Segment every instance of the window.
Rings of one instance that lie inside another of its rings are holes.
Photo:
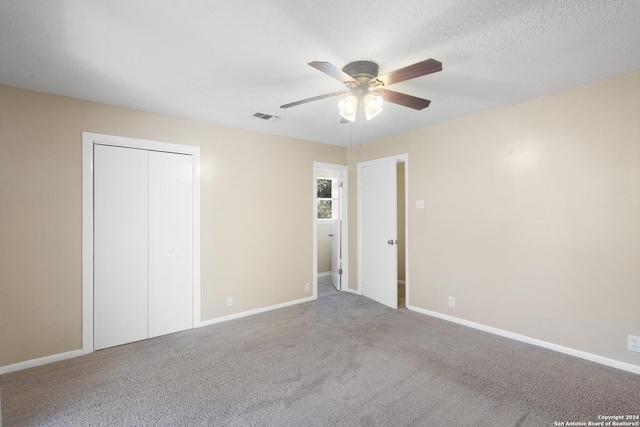
[[[317,181],[317,203],[318,219],[332,219],[332,180],[330,179],[319,178]]]

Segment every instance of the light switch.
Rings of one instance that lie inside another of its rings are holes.
[[[417,200],[416,203],[416,209],[424,209],[424,200]]]

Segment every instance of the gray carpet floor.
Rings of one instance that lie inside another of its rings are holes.
[[[329,276],[318,277],[318,298],[320,298],[340,292],[334,286],[331,282],[331,277]]]
[[[82,426],[221,426],[554,426],[554,422],[579,422],[598,421],[598,415],[640,414],[640,376],[496,336],[402,309],[393,311],[368,299],[346,293],[332,293],[319,300],[232,321],[99,351],[88,355],[0,376],[4,427],[41,425]]]

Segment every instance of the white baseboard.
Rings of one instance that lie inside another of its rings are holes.
[[[82,355],[83,353],[81,349],[48,356],[36,359],[29,360],[13,364],[0,367],[0,375],[3,375],[12,372],[30,368],[47,364],[72,358],[77,357]]]
[[[318,273],[317,276],[318,278],[323,277],[330,276],[332,272],[330,271],[326,272]]]
[[[579,350],[555,344],[504,330],[478,323],[436,312],[409,305],[408,309],[419,313],[438,318],[472,328],[507,338],[541,347],[597,363],[640,375],[640,366],[589,353]]]
[[[237,319],[253,315],[286,307],[302,303],[313,301],[317,298],[312,296],[305,298],[287,302],[270,306],[247,311],[203,321],[194,327],[202,327]]]
[[[57,354],[4,366],[0,366],[0,375],[6,374],[12,372],[30,368],[80,356],[84,354],[81,349],[63,353]],[[314,296],[292,301],[271,306],[234,314],[201,322],[197,327],[207,326],[260,313],[311,301],[315,300]]]
[[[80,356],[84,354],[82,349],[57,354],[4,366],[0,366],[0,375],[6,374],[12,372],[30,368],[68,359]],[[201,322],[194,327],[201,327],[215,324],[256,314],[290,306],[315,300],[314,296],[270,306],[226,316]]]
[[[551,343],[497,328],[413,306],[408,304],[407,309],[426,315],[448,321],[507,338],[548,349],[572,356],[640,375],[640,366],[620,361]],[[67,352],[21,362],[0,367],[0,375],[77,357],[83,355],[83,351],[79,349]],[[292,301],[208,320],[202,322],[195,327],[207,326],[286,307],[315,300],[314,296]],[[345,291],[359,295],[357,291],[346,289]]]

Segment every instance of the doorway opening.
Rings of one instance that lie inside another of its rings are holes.
[[[397,162],[397,238],[398,242],[397,247],[397,265],[398,275],[397,279],[398,293],[398,308],[406,308],[406,247],[405,243],[406,237],[406,208],[405,203],[406,199],[405,182],[405,162]]]
[[[408,236],[406,231],[408,182],[408,154],[395,156],[359,163],[357,167],[358,189],[357,203],[358,207],[358,283],[361,294],[391,308],[406,307],[409,299],[409,293],[407,273]]]
[[[314,196],[313,241],[313,298],[321,297],[347,289],[346,278],[348,277],[347,270],[347,167],[342,165],[314,162],[313,191]]]

